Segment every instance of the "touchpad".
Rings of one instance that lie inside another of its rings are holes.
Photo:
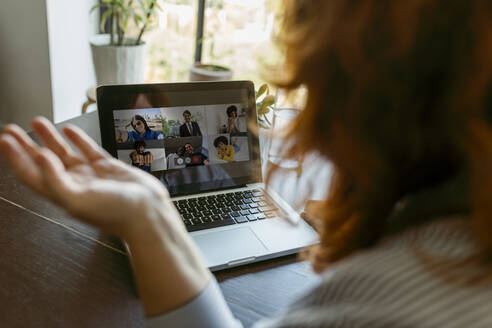
[[[195,234],[191,236],[195,241],[202,252],[206,260],[207,266],[211,267],[246,258],[264,254],[267,249],[260,241],[253,231],[248,227],[244,227],[228,230],[209,232],[205,232],[201,234]]]

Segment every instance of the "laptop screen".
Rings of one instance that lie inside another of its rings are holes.
[[[157,177],[168,189],[173,196],[241,186],[245,184],[261,181],[258,140],[253,132],[256,120],[254,101],[254,90],[251,84],[246,82],[224,82],[204,83],[194,83],[162,84],[134,86],[108,86],[98,88],[98,98],[103,146],[118,159]]]

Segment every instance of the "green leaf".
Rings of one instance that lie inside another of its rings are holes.
[[[101,18],[100,27],[100,31],[104,32],[104,28],[106,21],[112,13],[111,10],[106,10],[108,11],[105,11]]]
[[[263,100],[262,102],[264,106],[273,106],[271,105],[275,104],[275,97],[272,95],[266,95]]]
[[[258,109],[258,115],[264,115],[270,112],[270,108],[267,106],[262,106],[262,107]]]
[[[262,84],[264,85],[261,85],[257,92],[256,97],[257,98],[261,97],[266,91],[268,95],[268,85],[266,84]]]
[[[91,13],[96,9],[102,6],[99,4],[100,3],[94,5],[90,8],[89,13]]]

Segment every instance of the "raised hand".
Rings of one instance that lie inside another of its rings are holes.
[[[125,238],[127,231],[137,226],[142,213],[152,207],[169,208],[168,218],[181,224],[178,214],[170,203],[168,192],[159,181],[147,173],[127,165],[113,158],[102,149],[80,129],[74,126],[67,125],[63,130],[64,135],[79,150],[80,156],[70,147],[47,119],[39,118],[32,122],[33,129],[45,147],[40,147],[17,125],[7,125],[0,139],[0,150],[9,165],[20,180],[37,192],[63,207],[72,215],[88,223],[99,227],[108,232]]]
[[[66,126],[63,130],[64,135],[79,151],[81,155],[77,154],[64,140],[49,121],[43,118],[38,118],[32,122],[33,129],[45,147],[40,147],[18,126],[8,125],[0,138],[0,151],[18,178],[31,188],[64,208],[72,215],[86,222],[118,236],[127,242],[140,296],[146,312],[150,316],[169,311],[193,299],[206,285],[210,278],[210,273],[204,265],[199,252],[191,239],[170,199],[167,191],[160,182],[148,173],[120,162],[112,157],[103,150],[81,130],[73,126]],[[143,160],[149,161],[151,156]]]

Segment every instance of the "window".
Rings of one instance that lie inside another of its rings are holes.
[[[257,86],[263,82],[260,75],[259,61],[271,61],[276,59],[271,37],[275,23],[277,7],[281,4],[281,0],[206,0],[205,4],[204,21],[204,34],[202,46],[202,62],[216,64],[229,67],[234,71],[234,79],[244,79],[253,80]],[[160,4],[163,9],[159,14],[157,27],[147,33],[146,38],[148,45],[147,82],[162,82],[187,81],[189,76],[189,67],[193,64],[195,55],[195,40],[197,20],[198,0],[167,0]]]

